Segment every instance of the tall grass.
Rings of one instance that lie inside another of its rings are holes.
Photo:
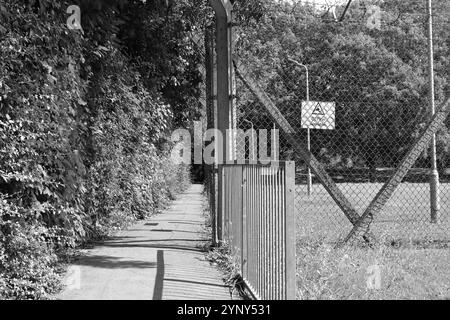
[[[402,247],[395,247],[384,244],[374,249],[357,247],[345,247],[341,249],[336,249],[330,244],[310,241],[306,243],[298,240],[297,247],[297,298],[318,300],[356,299],[450,299],[450,248],[421,248],[412,246]],[[379,288],[377,285],[376,278],[379,274]]]

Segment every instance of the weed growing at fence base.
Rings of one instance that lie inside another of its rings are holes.
[[[230,244],[227,242],[222,242],[218,247],[213,247],[212,242],[208,242],[204,243],[201,249],[206,252],[206,259],[212,264],[218,267],[218,269],[222,272],[223,276],[222,278],[225,284],[229,286],[230,292],[230,298],[235,299],[241,299],[248,300],[249,296],[245,289],[244,284],[240,276],[239,267],[235,259],[232,254]],[[203,212],[205,217],[205,227],[204,231],[205,235],[205,239],[212,239],[212,215],[210,205],[207,200],[208,192],[204,192]]]

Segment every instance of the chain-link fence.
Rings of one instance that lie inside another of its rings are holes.
[[[362,214],[392,175],[430,120],[429,77],[426,1],[388,2],[366,1],[341,2],[325,5],[326,1],[308,2],[269,1],[264,16],[251,3],[235,2],[235,11],[246,18],[236,22],[235,35],[235,59],[245,68],[241,70],[244,77],[236,77],[237,97],[238,129],[284,129],[273,119],[265,104],[247,84],[256,86],[264,92],[289,123],[297,141],[307,148],[309,139],[310,150],[357,213]],[[437,164],[439,172],[439,188],[440,208],[437,222],[433,222],[430,198],[430,181],[431,155],[430,148],[423,152],[371,225],[371,230],[376,238],[395,242],[448,242],[450,238],[450,217],[449,122],[437,133]],[[311,173],[312,185],[308,193],[308,166],[292,145],[292,139],[280,133],[280,160],[296,160],[296,205],[298,212],[297,235],[298,241],[337,241],[346,237],[353,226],[324,184],[320,182],[316,174]],[[440,106],[449,90],[449,5],[444,1],[434,1],[434,31],[436,106]],[[246,157],[250,157],[252,152],[243,138],[237,142],[245,151]]]
[[[191,50],[195,50],[200,56],[200,60],[197,67],[202,80],[200,87],[200,102],[202,106],[202,111],[201,121],[202,128],[201,132],[194,132],[194,134],[201,134],[201,137],[195,137],[198,141],[203,141],[204,134],[207,130],[216,128],[216,103],[217,87],[215,79],[216,60],[215,43],[215,28],[213,14],[213,9],[205,10],[204,23],[192,30],[190,36]],[[202,170],[202,174],[210,213],[208,222],[212,232],[212,239],[214,246],[217,239],[216,223],[217,211],[217,194],[218,186],[217,171],[217,166],[213,164],[197,163],[194,160],[193,166]],[[205,1],[202,5],[208,5]],[[203,148],[205,144],[202,142]],[[192,125],[193,129],[196,126]]]

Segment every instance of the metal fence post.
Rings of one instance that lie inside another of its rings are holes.
[[[217,237],[218,242],[219,242],[223,241],[225,237],[224,234],[223,222],[224,218],[224,212],[225,208],[224,203],[224,196],[225,192],[224,187],[224,178],[223,165],[219,164],[218,167],[218,194],[217,198],[218,202],[216,215]]]
[[[216,106],[214,97],[215,95],[215,76],[214,68],[215,70],[214,53],[214,43],[212,29],[208,26],[205,31],[205,49],[206,83],[206,101],[207,129],[215,128],[215,122]],[[208,191],[211,215],[212,237],[212,245],[216,246],[218,241],[217,236],[217,217],[216,219],[217,211],[217,184],[216,186],[217,178],[217,164],[208,165]]]
[[[296,258],[295,217],[295,207],[294,203],[295,197],[295,162],[286,162],[285,167],[285,181],[286,195],[285,197],[286,213],[285,227],[286,237],[286,300],[295,300],[296,296]]]
[[[247,214],[248,192],[248,172],[249,168],[244,166],[242,168],[242,195],[241,202],[242,214],[241,218],[242,224],[242,228],[240,238],[241,236],[241,275],[246,278],[247,274],[246,270],[248,261],[248,243],[247,220]]]
[[[216,18],[216,45],[217,67],[217,120],[216,127],[222,134],[224,142],[222,146],[216,146],[216,151],[218,155],[217,159],[221,159],[225,162],[230,160],[234,160],[234,153],[233,142],[234,130],[229,130],[235,128],[233,121],[232,80],[231,34],[232,36],[231,27],[232,16],[231,18],[232,5],[229,0],[209,0],[215,12]],[[221,175],[219,175],[219,191],[217,217],[217,227],[218,241],[223,241],[223,189],[222,191],[223,184]]]
[[[298,62],[298,61],[291,59],[289,60],[298,66],[304,68],[306,72],[306,101],[308,102],[310,101],[309,86],[309,70],[307,66]],[[308,162],[307,165],[307,192],[308,196],[311,196],[312,190],[312,179],[311,168]],[[311,151],[311,129],[307,127],[307,149],[310,153]]]

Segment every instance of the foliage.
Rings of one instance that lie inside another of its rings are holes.
[[[198,67],[202,60],[202,53],[192,42],[191,35],[200,32],[208,16],[207,1],[177,1],[147,1],[138,5],[126,7],[123,11],[123,15],[126,27],[121,29],[120,34],[127,51],[143,76],[142,80],[148,88],[153,88],[159,90],[164,98],[171,106],[174,116],[174,125],[186,127],[190,121],[199,117],[201,106],[199,84],[203,81]]]
[[[252,75],[273,99],[294,127],[300,129],[298,106],[306,96],[304,70],[293,65],[291,58],[308,66],[310,77],[310,98],[315,101],[335,101],[337,110],[336,133],[324,131],[314,132],[313,154],[324,154],[324,159],[346,159],[352,163],[369,167],[382,166],[395,166],[421,131],[428,117],[428,99],[429,93],[428,80],[426,12],[424,6],[406,4],[401,1],[388,1],[381,4],[383,15],[382,29],[378,30],[367,28],[367,5],[381,3],[370,1],[354,1],[343,22],[337,22],[308,4],[274,1],[265,5],[264,13],[257,22],[241,23],[237,33],[237,55],[251,71]],[[436,12],[435,25],[436,98],[438,103],[443,101],[444,93],[448,91],[449,50],[447,38],[448,22],[443,17],[449,10],[447,2],[438,1],[433,5]],[[258,111],[254,98],[243,94],[239,101],[245,113],[250,115],[254,123],[272,123],[265,114]],[[448,159],[448,142],[445,138],[447,130],[441,130],[439,141],[440,159]]]
[[[58,287],[57,265],[70,248],[96,237],[101,237],[137,219],[146,217],[158,211],[186,187],[189,180],[188,167],[174,165],[170,160],[171,143],[167,140],[174,121],[173,113],[196,99],[196,89],[179,91],[169,96],[164,88],[149,80],[155,75],[142,73],[160,65],[176,62],[178,53],[167,54],[154,63],[151,56],[140,59],[136,52],[134,62],[128,57],[132,43],[119,33],[127,12],[140,8],[143,2],[109,1],[81,1],[83,32],[69,30],[66,25],[68,1],[29,1],[7,0],[0,3],[0,167],[0,298],[38,299],[46,297]],[[196,70],[176,66],[170,69],[170,76],[194,77]],[[170,36],[176,41],[182,36],[173,31]],[[159,30],[147,30],[155,37]],[[196,112],[186,111],[189,116]]]

